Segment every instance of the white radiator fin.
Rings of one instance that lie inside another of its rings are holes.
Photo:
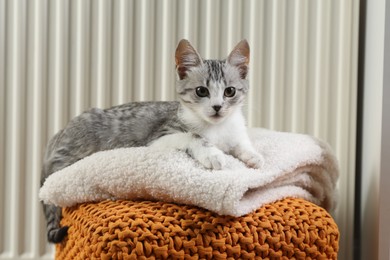
[[[187,37],[205,58],[225,57],[236,43],[246,37],[251,45],[251,63],[250,74],[251,90],[246,111],[249,125],[311,134],[330,142],[340,161],[340,207],[335,216],[342,234],[340,259],[351,259],[353,210],[355,149],[358,3],[354,1],[288,0],[279,1],[235,0],[169,0],[165,1],[139,0],[134,1],[78,0],[59,1],[37,0],[0,0],[0,235],[0,259],[25,258],[46,258],[52,256],[52,247],[46,244],[43,218],[37,197],[42,157],[47,140],[66,124],[68,120],[90,107],[107,107],[129,101],[175,99],[174,50],[179,39]]]

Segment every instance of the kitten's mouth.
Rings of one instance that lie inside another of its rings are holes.
[[[210,118],[214,121],[219,121],[224,117],[219,113],[218,112],[216,113],[215,114],[210,116]]]

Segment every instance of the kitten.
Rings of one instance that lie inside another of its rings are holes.
[[[247,134],[244,118],[241,109],[249,87],[246,77],[248,69],[249,57],[249,46],[246,40],[241,41],[233,50],[226,60],[203,60],[187,40],[180,40],[176,50],[177,90],[179,102],[134,102],[102,110],[95,108],[85,112],[71,120],[67,126],[56,134],[49,142],[44,159],[41,181],[41,186],[49,175],[95,152],[123,147],[148,146],[183,150],[205,167],[211,169],[222,169],[225,164],[225,153],[233,156],[244,162],[248,167],[259,168],[263,165],[262,156],[255,152]],[[67,233],[68,227],[60,227],[61,208],[51,205],[43,204],[44,212],[47,220],[48,240],[55,243],[61,242]]]

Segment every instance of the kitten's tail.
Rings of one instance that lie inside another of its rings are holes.
[[[58,243],[60,242],[66,237],[69,226],[60,227],[61,213],[61,208],[56,206],[52,205],[43,204],[43,207],[45,215],[47,219],[47,238],[49,242],[54,243]]]

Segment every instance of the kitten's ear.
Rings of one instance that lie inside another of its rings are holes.
[[[198,66],[202,63],[202,59],[201,58],[197,52],[192,46],[188,40],[182,39],[179,43],[177,47],[175,56],[177,73],[181,81],[183,79],[187,76],[187,71],[193,67]]]
[[[247,75],[248,71],[248,67],[250,55],[250,48],[248,43],[245,39],[241,41],[234,47],[234,48],[228,57],[227,60],[228,63],[238,68],[240,72],[240,78],[245,79]]]

